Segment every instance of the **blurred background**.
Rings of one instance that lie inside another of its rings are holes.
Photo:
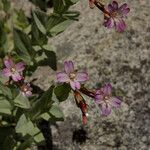
[[[127,2],[131,10],[126,20],[127,28],[124,33],[118,33],[114,30],[108,30],[103,25],[103,15],[97,8],[91,9],[88,6],[88,0],[81,0],[71,9],[80,11],[79,21],[74,22],[65,32],[49,40],[49,43],[55,47],[57,52],[58,65],[58,69],[62,70],[64,60],[73,60],[77,68],[86,68],[89,74],[90,78],[89,82],[87,82],[87,86],[91,88],[97,88],[106,83],[110,82],[113,86],[115,90],[122,97],[122,105],[120,109],[116,110],[108,117],[101,117],[100,114],[99,109],[94,103],[92,99],[85,97],[87,102],[89,105],[89,113],[88,124],[85,126],[82,125],[81,114],[80,110],[76,106],[75,102],[71,94],[68,100],[60,104],[65,116],[65,122],[59,122],[56,126],[52,126],[52,130],[54,149],[59,150],[150,150],[150,17],[149,13],[150,7],[150,0],[134,0],[130,1],[118,0],[119,3]],[[48,67],[42,67],[37,70],[34,75],[34,78],[39,78],[35,83],[46,90],[55,78],[55,72]],[[26,13],[28,16],[31,6],[29,0],[14,0],[15,7],[21,7]]]

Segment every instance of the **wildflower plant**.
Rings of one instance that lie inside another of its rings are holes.
[[[14,1],[6,0],[0,0],[0,12],[1,16],[0,21],[0,86],[0,149],[5,150],[7,149],[12,150],[23,150],[31,146],[32,143],[36,143],[37,145],[45,140],[40,124],[44,121],[51,123],[56,123],[56,121],[63,121],[64,117],[62,112],[59,107],[59,103],[68,99],[69,93],[73,96],[77,106],[81,111],[83,124],[88,123],[88,108],[89,108],[83,95],[87,96],[99,106],[101,114],[107,117],[111,112],[112,108],[118,108],[121,104],[120,98],[112,96],[112,87],[109,83],[98,89],[89,89],[85,87],[86,81],[90,82],[88,72],[84,70],[77,70],[74,64],[71,60],[66,60],[64,63],[64,71],[57,70],[57,63],[56,54],[52,47],[48,43],[48,39],[53,37],[61,33],[74,22],[78,20],[79,12],[77,11],[71,11],[70,7],[79,1],[77,0],[58,0],[48,1],[30,0],[33,6],[34,4],[36,9],[31,10],[29,16],[26,16],[23,10],[15,8],[15,4]],[[124,31],[126,26],[124,20],[130,10],[126,3],[119,7],[118,3],[114,1],[106,7],[100,0],[89,0],[90,9],[96,7],[101,10],[104,15],[104,26],[108,28],[114,28],[120,32]],[[45,91],[36,85],[35,86],[33,81],[27,80],[35,71],[40,66],[48,66],[56,72],[56,81]],[[53,12],[49,13],[49,9],[53,10]]]

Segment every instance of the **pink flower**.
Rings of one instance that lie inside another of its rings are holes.
[[[119,7],[117,2],[115,1],[113,1],[111,5],[110,3],[108,6],[109,17],[105,17],[104,26],[108,28],[113,28],[114,26],[116,30],[120,32],[123,32],[125,30],[126,26],[125,22],[124,22],[123,18],[126,17],[130,10],[130,9],[126,3],[125,3]]]
[[[78,71],[74,69],[74,65],[72,61],[65,61],[64,64],[64,71],[62,72],[58,72],[56,75],[58,83],[59,82],[66,83],[70,83],[70,85],[73,90],[80,89],[81,85],[80,83],[84,82],[88,80],[88,76],[87,72],[83,71],[85,72],[78,72]]]
[[[16,81],[22,80],[23,76],[22,78],[22,73],[25,68],[25,64],[22,62],[20,62],[16,64],[13,62],[11,58],[6,59],[4,60],[4,64],[6,68],[5,67],[2,71],[2,74],[7,77],[12,77],[13,80]]]
[[[116,108],[120,107],[121,103],[120,99],[116,97],[113,97],[111,93],[112,89],[112,88],[111,84],[105,84],[101,89],[96,91],[95,95],[95,99],[96,103],[100,106],[101,110],[101,114],[105,116],[108,116],[111,112],[112,107]]]
[[[28,97],[32,96],[32,89],[29,83],[24,83],[21,87],[21,92],[23,95],[24,96]]]

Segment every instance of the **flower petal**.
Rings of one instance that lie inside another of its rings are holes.
[[[64,63],[64,67],[65,71],[68,75],[73,72],[74,72],[74,65],[72,61],[65,61]]]
[[[23,78],[22,77],[17,71],[16,73],[12,74],[12,79],[15,81],[19,81]]]
[[[118,5],[117,1],[113,1],[112,4],[113,9],[116,10],[118,9]]]
[[[119,32],[123,32],[125,30],[126,26],[125,22],[123,21],[125,20],[120,19],[117,23],[116,21],[116,26],[115,26],[117,31]]]
[[[116,108],[120,107],[121,103],[121,100],[120,99],[116,97],[112,97],[111,100],[111,105]]]
[[[105,18],[104,25],[105,27],[109,28],[113,28],[114,26],[114,20],[111,18],[107,18],[106,20]]]
[[[119,11],[121,11],[127,8],[128,7],[127,3],[122,4],[119,8]]]
[[[108,10],[110,14],[115,11],[112,5],[110,3],[108,6]]]
[[[107,96],[111,95],[112,88],[111,84],[105,84],[101,89],[101,91],[105,94],[103,95]]]
[[[101,106],[101,114],[104,116],[109,116],[107,115],[111,114],[111,106],[105,103],[104,102]]]
[[[88,80],[88,78],[89,78],[87,73],[85,72],[77,72],[76,76],[75,80],[76,78],[76,81],[83,82]]]
[[[123,17],[127,16],[128,12],[129,14],[130,8],[127,8],[121,11],[122,17]]]
[[[79,82],[75,81],[70,81],[70,85],[73,90],[80,89],[81,86]]]
[[[70,81],[70,85],[73,90],[77,89],[76,88],[76,83],[72,81]]]
[[[28,91],[24,94],[28,97],[32,96],[32,92],[30,91]]]
[[[81,87],[80,83],[76,81],[75,83],[76,85],[76,89],[80,89]]]
[[[69,79],[68,75],[64,72],[58,72],[56,75],[57,81],[60,82],[69,82],[70,79]]]
[[[11,72],[10,69],[4,68],[2,71],[2,75],[6,76],[7,77],[11,76]]]
[[[102,101],[104,94],[100,91],[102,90],[97,90],[95,93],[95,98],[94,98],[96,103],[100,104],[101,100]]]
[[[25,68],[25,64],[22,62],[20,62],[16,64],[16,70],[19,72],[23,71]]]
[[[28,91],[32,91],[33,90],[30,84],[31,83],[27,83]]]
[[[13,67],[14,66],[14,62],[10,59],[5,59],[4,62],[5,66],[9,69]]]

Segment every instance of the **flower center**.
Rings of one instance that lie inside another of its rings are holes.
[[[12,74],[13,72],[14,74],[16,70],[13,66],[11,69]]]
[[[69,77],[71,80],[75,79],[76,75],[75,73],[70,73]]]
[[[106,96],[105,95],[104,100],[108,100],[109,98],[110,97]]]
[[[21,91],[26,93],[28,90],[28,86],[27,85],[24,85],[21,87]]]
[[[113,19],[114,18],[117,18],[118,16],[117,10],[116,12],[115,10],[112,14]]]
[[[109,102],[110,97],[109,96],[105,96],[103,99],[103,100],[107,105]]]
[[[28,88],[26,86],[24,89],[24,92],[27,92],[28,90]]]

